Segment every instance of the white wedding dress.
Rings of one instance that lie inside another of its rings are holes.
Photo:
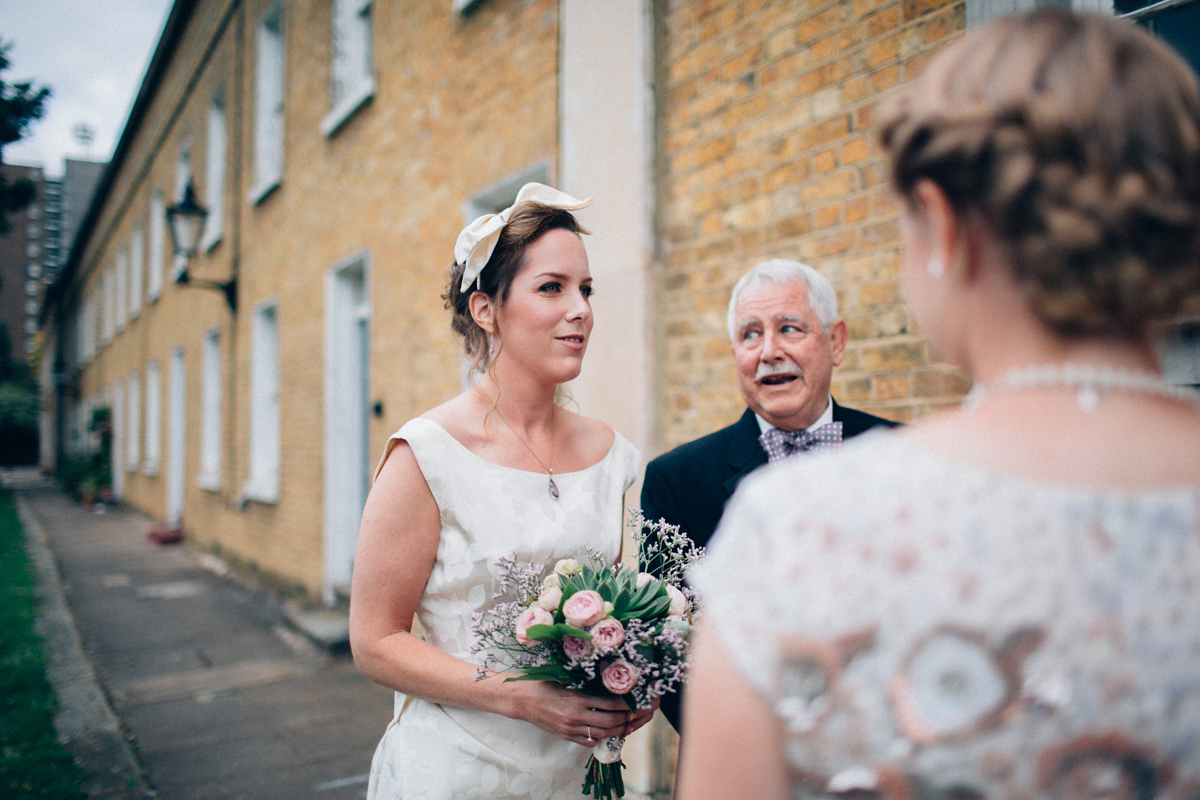
[[[689,573],[707,616],[733,665],[774,711],[784,732],[784,750],[796,798],[859,797],[934,800],[1075,800],[1179,800],[1200,798],[1200,485],[1141,490],[1107,490],[1057,485],[998,474],[927,451],[894,434],[866,434],[833,453],[796,458],[756,473],[742,484],[728,508],[706,559]]]
[[[472,654],[472,614],[493,606],[496,587],[495,561],[500,556],[551,566],[560,558],[580,558],[592,546],[611,563],[618,558],[622,536],[623,497],[640,468],[638,452],[619,433],[603,460],[581,471],[553,475],[560,497],[550,496],[547,475],[495,465],[475,455],[434,422],[417,417],[388,439],[388,452],[398,438],[409,443],[441,512],[441,530],[436,559],[417,612],[427,642],[456,657],[478,665],[483,654]],[[443,706],[397,692],[394,717],[377,748],[370,772],[368,800],[463,800],[478,798],[528,798],[532,800],[579,798],[591,749],[566,741],[531,724],[492,713]]]

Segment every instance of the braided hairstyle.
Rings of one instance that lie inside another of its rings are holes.
[[[919,179],[936,182],[960,215],[976,215],[996,232],[1035,315],[1058,335],[1144,337],[1151,323],[1185,312],[1200,311],[1200,95],[1195,74],[1173,51],[1136,25],[1107,16],[1046,9],[999,19],[961,37],[938,55],[922,76],[899,92],[881,112],[880,139],[890,156],[892,185],[911,202]]]
[[[531,201],[525,201],[515,208],[502,232],[486,265],[480,273],[476,283],[468,287],[465,292],[460,289],[465,264],[455,263],[451,267],[448,286],[442,297],[446,307],[452,310],[451,328],[463,337],[464,352],[472,361],[470,374],[483,374],[491,362],[488,345],[488,336],[471,315],[468,298],[476,291],[483,291],[498,308],[508,299],[513,281],[523,265],[528,248],[548,231],[561,228],[576,234],[589,234],[569,211],[550,207]]]

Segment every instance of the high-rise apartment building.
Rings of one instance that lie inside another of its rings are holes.
[[[36,189],[34,199],[28,206],[12,213],[7,219],[11,229],[0,238],[0,325],[5,330],[0,336],[0,347],[8,347],[8,354],[0,353],[0,361],[6,355],[17,363],[28,363],[30,357],[37,349],[38,316],[46,272],[47,212],[49,201],[48,183],[42,168],[0,164],[6,182],[31,181]],[[57,219],[50,236],[57,246]]]
[[[35,191],[33,202],[9,216],[10,231],[0,239],[0,322],[4,327],[13,361],[28,363],[39,347],[39,319],[44,291],[54,280],[69,255],[74,236],[87,209],[105,163],[71,159],[65,159],[62,179],[49,178],[42,167],[0,164],[7,182],[27,180],[34,182]]]

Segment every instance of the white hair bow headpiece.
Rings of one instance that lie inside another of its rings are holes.
[[[477,218],[460,233],[455,246],[455,261],[465,265],[460,285],[460,291],[465,292],[476,280],[488,262],[502,231],[507,224],[514,208],[523,202],[529,201],[553,208],[565,210],[575,210],[588,206],[593,200],[581,200],[541,183],[532,182],[524,185],[519,191],[513,204],[499,213],[485,215]]]

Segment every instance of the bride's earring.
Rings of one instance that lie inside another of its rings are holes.
[[[941,279],[945,272],[945,266],[942,260],[937,255],[931,255],[926,266],[928,274],[935,279]]]
[[[496,354],[495,346],[495,342],[492,336],[490,334],[488,337],[488,354],[489,358],[494,358]]]

